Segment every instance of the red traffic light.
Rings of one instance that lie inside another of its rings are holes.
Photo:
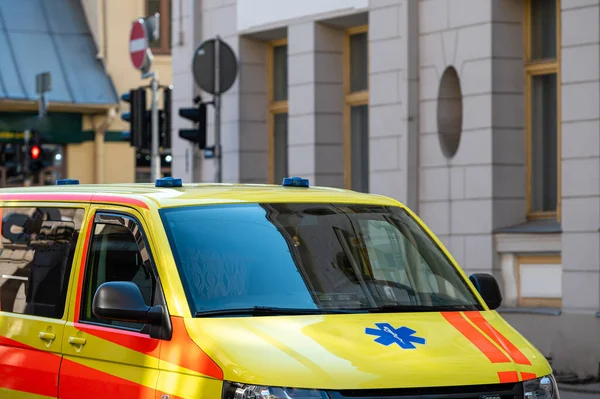
[[[39,146],[35,145],[31,147],[30,152],[31,157],[33,160],[37,160],[39,158],[41,151]]]

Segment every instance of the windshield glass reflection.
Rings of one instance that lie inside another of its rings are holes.
[[[166,209],[160,211],[193,313],[220,310],[261,308],[259,313],[254,309],[253,315],[268,315],[264,308],[278,308],[273,314],[285,314],[285,309],[301,309],[307,312],[288,312],[292,314],[308,314],[313,310],[323,313],[345,310],[380,311],[474,310],[482,308],[458,272],[441,250],[410,215],[398,207],[337,204],[279,204],[269,203],[189,207]]]

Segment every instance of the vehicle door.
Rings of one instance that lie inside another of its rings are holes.
[[[79,286],[73,296],[72,310],[65,328],[63,343],[63,361],[60,374],[59,399],[77,399],[89,397],[116,397],[155,398],[155,390],[159,373],[160,340],[151,336],[152,326],[97,318],[92,311],[93,296],[102,283],[118,281],[133,282],[140,290],[147,306],[164,305],[164,296],[158,282],[156,269],[144,231],[141,215],[132,209],[116,207],[99,207],[93,206],[94,220],[86,242],[87,246],[79,270]]]
[[[74,274],[72,264],[78,258],[82,246],[77,244],[88,205],[69,205],[25,204],[2,204],[0,223],[0,398],[56,398],[58,394],[58,380],[61,361],[61,346],[67,315],[65,310],[69,292],[69,282]]]

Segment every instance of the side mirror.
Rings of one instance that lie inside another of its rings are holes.
[[[502,296],[499,285],[495,278],[491,275],[486,273],[474,273],[469,278],[480,294],[490,309],[493,310],[499,308],[502,302]]]
[[[149,307],[145,302],[141,292],[138,286],[131,282],[121,281],[105,282],[99,286],[93,299],[92,310],[96,317],[112,320],[127,322],[141,323],[155,325],[159,325],[163,322],[164,311],[161,306]]]

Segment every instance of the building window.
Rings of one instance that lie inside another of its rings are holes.
[[[368,26],[362,26],[349,29],[346,36],[344,75],[345,97],[345,183],[346,187],[357,191],[368,192],[369,188],[369,117],[368,100],[369,96],[368,45]]]
[[[170,54],[172,46],[172,23],[171,18],[172,0],[146,0],[146,15],[148,16],[156,13],[160,13],[160,35],[159,40],[150,42],[150,46],[154,54]]]
[[[527,0],[525,24],[526,38],[525,55],[526,89],[527,170],[527,194],[528,214],[529,218],[560,218],[560,205],[561,201],[560,186],[560,30],[560,7],[559,0]]]
[[[270,42],[268,61],[269,103],[269,116],[268,120],[269,128],[269,178],[271,183],[281,183],[284,177],[288,175],[288,82],[287,39]]]
[[[558,308],[562,307],[562,263],[560,255],[552,255],[548,256],[527,256],[517,257],[518,306],[523,307],[535,307]]]

